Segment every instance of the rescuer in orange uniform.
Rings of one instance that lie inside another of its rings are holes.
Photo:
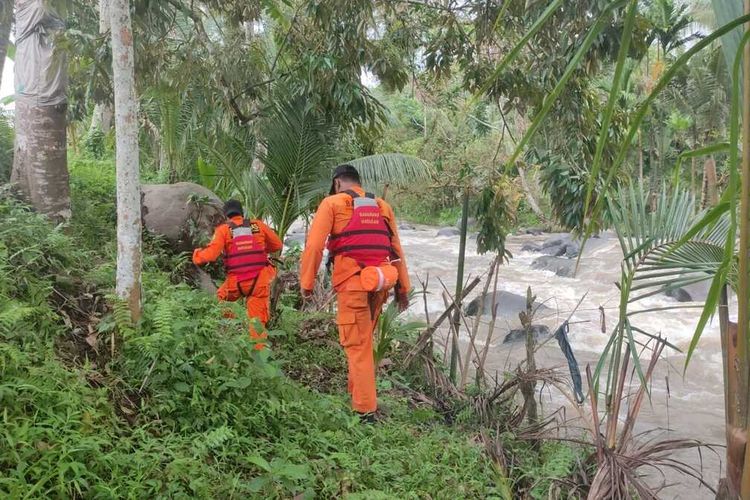
[[[367,422],[373,422],[377,405],[373,343],[373,332],[390,288],[394,287],[399,308],[403,311],[408,307],[410,284],[403,251],[399,240],[394,212],[388,203],[361,189],[359,172],[349,164],[335,168],[330,195],[322,201],[311,224],[301,262],[300,278],[302,295],[306,298],[311,295],[327,241],[329,260],[333,264],[332,283],[337,295],[337,321],[340,343],[344,349],[348,360],[348,389],[351,395],[353,409]]]
[[[246,296],[247,314],[250,320],[250,337],[255,340],[266,339],[266,332],[257,332],[251,319],[256,318],[264,327],[269,319],[270,299],[270,285],[276,274],[276,270],[268,259],[268,255],[282,249],[283,245],[277,234],[260,220],[244,219],[242,205],[236,200],[228,200],[223,207],[227,222],[216,228],[212,241],[204,248],[195,249],[193,255],[193,264],[200,265],[215,261],[222,255],[227,274],[226,280],[217,291],[219,301],[234,301]],[[260,342],[255,345],[255,349],[260,350],[266,345]]]

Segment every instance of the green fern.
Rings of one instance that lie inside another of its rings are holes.
[[[34,312],[34,308],[26,306],[5,297],[0,297],[0,301],[5,305],[0,310],[0,335],[7,337],[17,336],[17,327],[20,322],[28,318]]]
[[[130,337],[135,334],[135,326],[133,323],[129,306],[126,302],[118,298],[113,301],[113,317],[115,322],[115,326],[118,332],[120,332],[124,338]]]
[[[172,303],[167,299],[160,299],[154,312],[153,318],[154,330],[156,334],[161,337],[171,337],[173,333],[172,326],[174,322]]]
[[[205,433],[201,442],[199,442],[198,446],[201,451],[208,451],[217,449],[236,437],[234,432],[229,426],[223,425]]]

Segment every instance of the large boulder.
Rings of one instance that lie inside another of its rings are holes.
[[[560,244],[562,245],[544,247],[541,249],[541,253],[548,256],[556,257],[560,257],[565,255],[566,251],[566,244]]]
[[[511,329],[504,339],[502,343],[508,343],[521,341],[525,341],[526,337],[526,331],[522,328],[515,329]],[[537,342],[551,335],[550,330],[548,326],[544,325],[531,325],[531,332]]]
[[[521,250],[521,251],[526,252],[531,252],[536,253],[541,252],[542,248],[540,244],[535,243],[531,242],[527,242],[522,245]]]
[[[572,277],[575,271],[576,262],[575,260],[559,257],[545,255],[537,258],[531,263],[531,268],[535,270],[545,270],[554,272],[557,276],[566,277]]]
[[[557,235],[550,238],[544,241],[541,246],[544,249],[552,247],[556,247],[563,246],[568,243],[571,239],[570,235]]]
[[[509,292],[498,290],[496,294],[496,303],[495,308],[498,317],[506,319],[518,320],[518,313],[526,310],[526,297]],[[493,294],[490,292],[486,295],[480,295],[469,302],[465,307],[464,312],[467,316],[486,315],[492,315]],[[544,314],[548,312],[549,308],[536,302],[532,305],[536,315]]]
[[[222,209],[222,201],[209,189],[194,183],[181,182],[174,184],[155,184],[142,186],[142,218],[146,229],[162,237],[177,251],[190,251],[212,234],[215,227],[224,220]]]
[[[566,257],[570,259],[578,257],[580,250],[580,241],[576,240],[570,235],[559,235],[548,239],[541,244],[541,252],[545,255],[556,257]]]
[[[576,241],[572,240],[565,245],[565,257],[569,258],[569,259],[578,257],[580,250],[580,243]]]

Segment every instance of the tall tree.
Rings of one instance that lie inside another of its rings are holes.
[[[108,99],[103,102],[98,102],[95,106],[92,116],[91,127],[91,131],[98,129],[104,132],[108,132],[112,124],[112,108]],[[106,36],[110,30],[110,6],[111,0],[99,0],[99,32],[101,36]]]
[[[12,20],[12,7],[10,2],[3,2],[0,6],[0,82],[2,79],[5,59],[6,59]]]
[[[118,242],[116,284],[117,295],[127,303],[134,321],[140,317],[141,285],[141,205],[140,195],[137,105],[135,93],[133,34],[128,0],[111,0],[110,7],[112,40],[113,80],[115,112],[117,208],[117,238]]]
[[[16,43],[15,86],[16,90],[15,111],[15,153],[11,181],[17,185],[21,194],[38,210],[55,219],[67,219],[70,215],[70,200],[67,163],[66,133],[67,81],[66,59],[63,51],[56,50],[56,37],[64,28],[64,23],[53,2],[41,0],[16,0]]]

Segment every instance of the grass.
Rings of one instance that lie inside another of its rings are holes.
[[[116,301],[109,299],[114,283],[113,170],[109,160],[71,160],[74,218],[67,227],[55,227],[5,195],[0,196],[0,414],[0,497],[9,498],[458,498],[504,498],[508,482],[479,442],[477,428],[469,423],[449,425],[445,416],[429,406],[416,404],[395,385],[408,384],[413,374],[390,371],[380,378],[380,396],[388,417],[374,426],[361,424],[347,406],[345,363],[330,314],[305,315],[286,305],[272,332],[273,351],[258,354],[251,347],[241,305],[235,304],[238,319],[224,319],[214,298],[183,283],[181,272],[187,257],[173,254],[153,238],[146,238],[144,264],[144,313],[139,325],[129,325]],[[513,471],[515,491],[524,492],[550,472],[536,463],[541,457],[526,446]]]
[[[390,397],[393,417],[375,427],[360,424],[348,408],[341,352],[333,345],[299,348],[305,341],[296,330],[301,318],[290,312],[279,325],[287,331],[275,339],[280,351],[267,356],[254,354],[242,320],[223,320],[214,298],[176,281],[166,267],[183,257],[159,255],[158,244],[144,262],[144,318],[138,326],[117,328],[117,313],[103,301],[77,318],[72,312],[82,304],[81,293],[108,294],[112,286],[112,224],[109,185],[111,171],[88,160],[72,164],[73,196],[76,215],[69,228],[55,228],[22,206],[4,197],[0,204],[0,400],[3,438],[0,444],[0,496],[12,498],[129,497],[187,498],[312,497],[390,498],[493,497],[497,472],[483,450],[461,431],[442,424],[436,416],[429,426],[416,426],[405,401]],[[337,370],[327,392],[317,390],[311,374],[318,365]],[[283,373],[294,369],[302,375],[297,382]],[[115,356],[111,357],[110,340],[115,337]]]

